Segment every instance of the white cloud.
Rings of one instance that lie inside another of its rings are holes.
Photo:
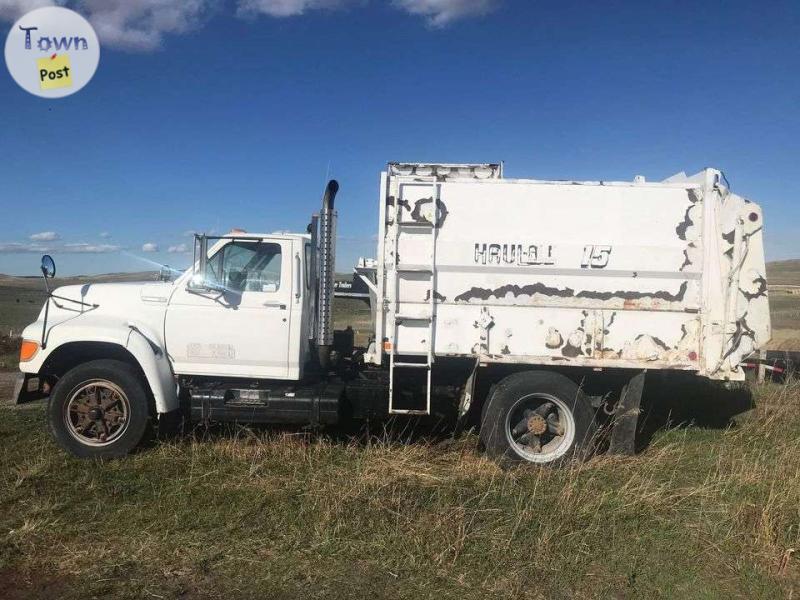
[[[141,248],[142,252],[158,252],[159,248],[157,244],[156,243],[148,242],[149,243],[144,243]]]
[[[52,0],[0,0],[0,20],[10,21],[14,21],[24,14],[34,9],[55,4]]]
[[[213,0],[81,0],[73,6],[91,22],[103,44],[122,49],[146,51],[155,49],[161,46],[164,35],[184,33],[199,27],[217,2]]]
[[[13,21],[34,8],[57,4],[64,5],[77,11],[91,22],[100,40],[101,44],[116,48],[139,51],[147,51],[159,48],[165,35],[185,33],[200,26],[208,15],[221,0],[4,0],[0,0],[0,20]]]
[[[240,16],[250,16],[260,14],[276,17],[288,17],[301,15],[310,10],[336,10],[359,2],[359,0],[239,0],[237,12]]]
[[[425,16],[429,25],[436,27],[443,27],[454,21],[466,18],[483,16],[496,8],[501,0],[392,0],[393,5],[408,12],[413,15]]]
[[[52,241],[59,240],[60,236],[57,232],[51,231],[45,231],[30,235],[29,239],[33,241]]]
[[[104,232],[106,231],[99,233],[99,237],[103,239],[108,239],[112,237],[112,235],[108,232]]]
[[[121,248],[115,245],[103,244],[77,243],[69,243],[58,249],[59,252],[70,253],[87,253],[94,254],[118,252]]]
[[[36,253],[46,253],[52,251],[50,247],[40,244],[32,243],[34,244],[24,243],[11,242],[7,243],[0,243],[0,253],[9,254]]]
[[[69,243],[61,245],[47,245],[36,242],[30,243],[10,242],[8,243],[0,243],[0,253],[9,254],[36,253],[34,254],[52,253],[75,254],[93,254],[118,252],[121,248],[115,245],[101,244],[77,243]]]
[[[188,252],[187,244],[183,243],[178,244],[173,246],[169,246],[168,250],[168,253],[184,253]]]
[[[87,18],[93,24],[102,45],[123,50],[149,51],[161,48],[165,35],[180,34],[199,28],[217,8],[226,6],[226,0],[0,0],[0,21],[12,21],[34,8],[57,4],[72,8]],[[485,15],[497,7],[502,0],[383,0],[413,15],[425,17],[428,24],[435,27],[441,27],[460,19]],[[236,0],[237,15],[247,17],[266,15],[272,17],[293,17],[317,10],[333,10],[366,5],[369,0]]]

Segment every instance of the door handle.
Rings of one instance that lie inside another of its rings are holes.
[[[272,308],[278,308],[281,310],[286,310],[287,306],[285,303],[268,301],[261,304],[265,307]]]

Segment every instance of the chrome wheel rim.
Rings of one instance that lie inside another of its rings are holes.
[[[120,387],[110,381],[97,379],[81,383],[69,395],[64,411],[64,423],[71,436],[82,444],[99,447],[111,444],[124,434],[130,422],[130,404],[126,395]]]
[[[552,395],[544,393],[532,393],[519,398],[507,413],[505,423],[505,432],[508,443],[517,455],[531,463],[547,463],[562,457],[573,446],[576,429],[574,416],[566,403]]]

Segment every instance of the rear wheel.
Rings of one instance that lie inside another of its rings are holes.
[[[505,463],[515,463],[526,462],[559,466],[574,458],[585,459],[591,451],[593,439],[596,428],[593,409],[581,390],[572,380],[560,374],[546,371],[528,371],[514,374],[501,381],[494,390],[483,413],[480,434],[481,440],[489,456]]]
[[[148,425],[149,415],[147,394],[137,371],[130,364],[113,360],[97,360],[76,367],[65,374],[58,382],[51,393],[48,410],[49,425],[55,439],[64,449],[81,458],[112,458],[124,456],[133,450],[143,438]]]

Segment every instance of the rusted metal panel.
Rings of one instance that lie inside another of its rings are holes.
[[[482,362],[567,362],[581,365],[694,370],[709,377],[739,379],[741,358],[769,340],[769,323],[760,208],[728,191],[718,171],[709,169],[692,177],[676,176],[664,182],[562,182],[504,179],[499,165],[421,165],[392,163],[382,179],[378,279],[382,302],[375,305],[378,340],[385,339],[392,306],[404,315],[435,319],[432,336],[426,327],[404,327],[395,339],[386,339],[399,354],[422,354],[432,344],[437,355],[477,356]],[[436,226],[435,261],[431,254],[427,227]],[[436,202],[431,195],[431,179],[438,181]],[[431,316],[431,270],[435,302]],[[397,205],[399,223],[392,222]]]

